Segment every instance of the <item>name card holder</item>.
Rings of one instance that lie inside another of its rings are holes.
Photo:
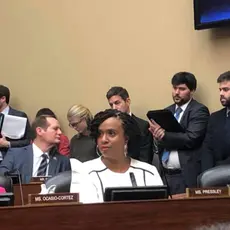
[[[36,177],[32,177],[30,183],[39,183],[37,182],[43,183],[50,178],[52,177],[50,176],[38,176]]]
[[[186,196],[190,198],[197,198],[214,197],[229,197],[230,195],[229,187],[225,186],[227,187],[219,187],[201,188],[186,188]]]
[[[60,203],[78,203],[79,201],[79,193],[55,193],[53,194],[29,194],[28,197],[29,204],[43,204]]]

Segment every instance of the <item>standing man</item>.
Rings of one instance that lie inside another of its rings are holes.
[[[131,101],[129,97],[129,95],[126,89],[118,86],[117,87],[113,87],[107,92],[106,96],[108,101],[111,108],[114,109],[118,110],[122,112],[128,113],[137,123],[141,132],[141,138],[139,142],[137,141],[130,142],[128,148],[129,156],[141,161],[143,161],[152,164],[153,157],[152,140],[152,136],[148,129],[150,127],[149,126],[148,122],[138,117],[131,113],[131,111],[130,107]]]
[[[0,135],[0,162],[4,158],[7,151],[10,146],[11,148],[18,147],[22,147],[30,144],[30,126],[27,115],[23,112],[16,110],[9,106],[10,96],[10,91],[6,86],[2,85],[0,85],[0,113],[4,114],[5,115],[11,115],[21,117],[23,117],[27,119],[27,122],[24,135],[22,138],[18,139],[11,139],[7,137]]]
[[[202,172],[208,169],[219,165],[230,164],[230,71],[229,71],[222,74],[218,77],[217,82],[219,84],[220,96],[220,102],[224,108],[211,114],[209,121],[206,135],[205,140],[203,144],[202,151]]]
[[[195,76],[188,72],[179,72],[173,76],[171,81],[172,85],[172,96],[175,103],[166,108],[172,112],[185,131],[184,132],[176,133],[168,132],[161,128],[160,125],[153,121],[150,122],[150,130],[157,141],[161,150],[159,157],[163,167],[162,168],[169,186],[171,194],[177,194],[185,192],[186,187],[196,187],[197,176],[200,172],[200,161],[199,150],[202,144],[204,138],[209,117],[209,109],[192,98],[197,86],[197,82]]]
[[[60,126],[59,122],[54,117],[47,115],[43,115],[36,118],[32,125],[32,129],[33,143],[27,146],[18,148],[10,148],[4,159],[0,165],[0,174],[4,174],[7,172],[19,171],[22,177],[22,183],[29,183],[32,177],[43,176],[54,176],[61,172],[67,171],[71,170],[70,162],[69,158],[60,154],[57,150],[56,146],[60,141],[60,137],[61,133]]]

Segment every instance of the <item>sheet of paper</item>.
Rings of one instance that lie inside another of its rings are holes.
[[[4,115],[4,119],[2,128],[1,133],[2,135],[11,139],[19,139],[23,137],[25,133],[26,124],[27,122],[27,118],[15,116],[9,115]]]

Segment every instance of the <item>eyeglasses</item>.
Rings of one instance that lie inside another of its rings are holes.
[[[82,118],[77,122],[73,123],[69,123],[69,125],[71,128],[75,128],[76,127],[82,122],[84,118]]]

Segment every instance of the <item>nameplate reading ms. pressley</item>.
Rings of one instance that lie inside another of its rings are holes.
[[[228,197],[229,195],[229,188],[227,187],[212,187],[210,188],[188,188],[186,189],[186,193],[187,197],[201,198],[204,197]]]
[[[75,202],[79,202],[79,193],[55,193],[53,194],[29,194],[29,204],[42,204],[59,203],[66,203]]]

